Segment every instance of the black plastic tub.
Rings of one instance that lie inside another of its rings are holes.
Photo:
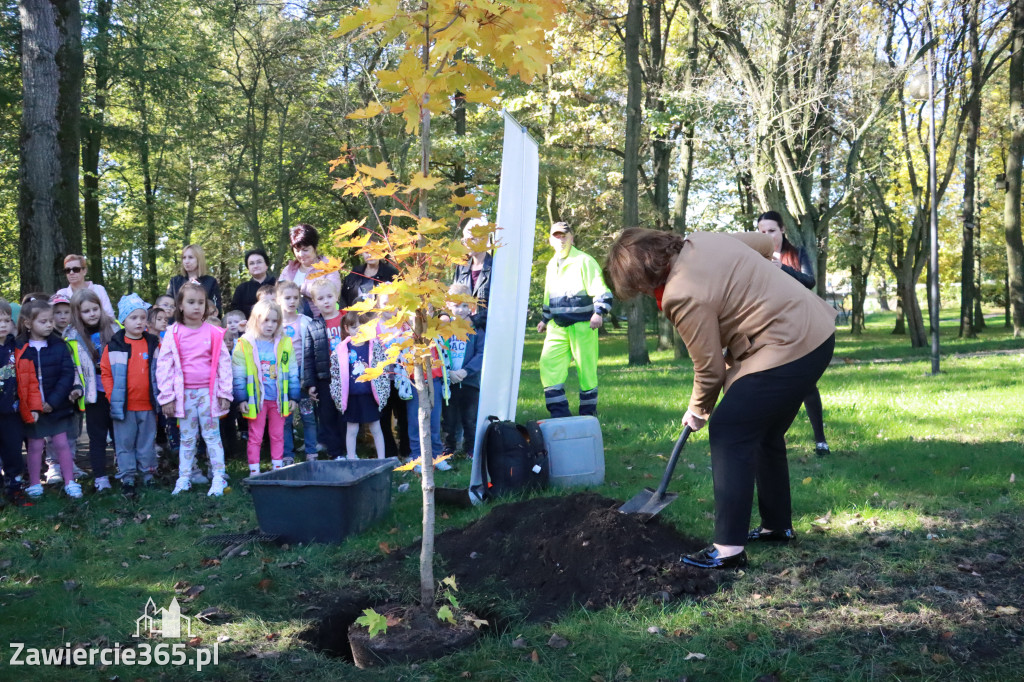
[[[249,477],[242,482],[250,488],[260,530],[265,533],[278,535],[282,541],[291,543],[306,542],[336,543],[350,535],[361,532],[382,517],[390,507],[392,470],[400,463],[396,457],[382,460],[336,460],[305,462]]]

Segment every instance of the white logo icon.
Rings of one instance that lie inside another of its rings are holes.
[[[177,599],[173,598],[168,608],[157,609],[152,598],[147,601],[143,615],[136,620],[136,628],[135,637],[150,637],[160,637],[165,639],[178,638],[182,636],[182,621],[184,621],[186,635],[191,637],[191,617],[182,615]]]

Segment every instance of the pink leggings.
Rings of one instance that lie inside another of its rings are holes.
[[[63,479],[67,483],[74,480],[74,466],[73,457],[66,433],[59,433],[49,438],[56,452],[59,462]],[[43,453],[46,439],[42,438],[27,438],[28,469],[29,485],[35,485],[40,483],[40,477]]]
[[[285,420],[280,413],[276,400],[266,400],[262,405],[255,418],[249,421],[247,449],[247,456],[249,464],[258,464],[260,460],[260,452],[265,430],[269,430],[271,459],[278,461],[283,458],[284,446],[284,434]]]

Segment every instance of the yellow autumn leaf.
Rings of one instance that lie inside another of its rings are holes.
[[[356,164],[357,171],[372,178],[383,181],[393,175],[391,170],[386,162],[381,162],[372,167],[364,164]]]
[[[807,477],[802,480],[802,484],[806,485],[811,483],[812,481],[812,477]]]
[[[415,189],[431,190],[443,180],[435,176],[425,176],[420,172],[418,172],[413,175],[409,183],[409,187]]]
[[[451,203],[463,207],[474,207],[479,205],[479,200],[474,194],[465,194],[462,196],[453,195],[451,198]]]
[[[389,183],[382,186],[370,190],[370,193],[375,196],[390,196],[400,192],[403,186],[395,183]]]
[[[374,117],[378,115],[384,111],[384,107],[377,102],[372,102],[365,107],[354,111],[348,114],[346,118],[351,119],[366,119]]]

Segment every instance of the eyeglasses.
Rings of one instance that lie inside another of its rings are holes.
[[[80,266],[75,266],[71,267],[64,267],[64,273],[67,274],[75,273],[75,274],[79,273],[84,269]]]

